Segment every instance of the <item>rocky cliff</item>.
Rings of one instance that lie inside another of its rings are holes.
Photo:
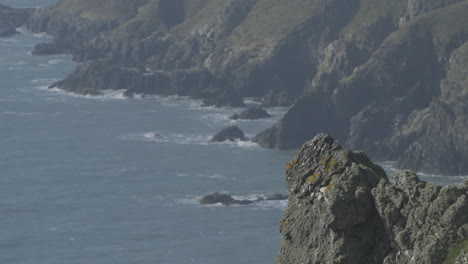
[[[396,171],[393,176],[387,177],[383,169],[371,162],[365,153],[345,150],[337,141],[325,134],[321,134],[305,144],[299,152],[287,166],[286,177],[290,195],[287,209],[281,222],[280,230],[283,236],[283,240],[276,264],[315,263],[371,264],[414,263],[437,264],[446,263],[463,263],[468,249],[468,181],[459,186],[442,187],[431,183],[423,182],[411,171]]]
[[[319,132],[330,133],[350,147],[364,150],[377,159],[396,159],[401,167],[424,171],[451,175],[468,173],[466,98],[467,85],[464,78],[468,21],[468,1],[456,0],[330,0],[326,1],[312,0],[107,0],[100,1],[81,0],[62,0],[55,6],[37,9],[27,24],[35,32],[47,32],[54,37],[54,43],[37,45],[34,54],[71,53],[77,61],[84,62],[70,76],[54,85],[69,91],[84,94],[98,94],[100,90],[123,89],[128,97],[137,94],[175,94],[204,99],[207,105],[230,106],[243,106],[243,97],[261,97],[264,106],[293,105],[288,114],[272,128],[258,135],[254,140],[263,146],[273,148],[296,148]]]

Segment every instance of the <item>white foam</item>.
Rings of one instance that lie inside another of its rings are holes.
[[[179,144],[200,145],[204,145],[213,144],[209,141],[211,138],[211,136],[199,135],[194,135],[178,133],[172,133],[168,134],[156,132],[146,132],[142,134],[143,138],[147,141],[151,141],[161,143],[172,143]]]
[[[194,174],[194,175],[186,173],[177,173],[176,176],[179,177],[184,177],[197,178],[205,179],[222,180],[226,180],[227,178],[225,175],[221,174]],[[235,178],[232,178],[232,180],[235,180]]]
[[[54,60],[50,60],[49,59],[48,64],[55,65],[60,64],[64,62],[64,60],[60,59],[52,59]]]
[[[212,135],[199,135],[179,133],[167,133],[155,131],[147,132],[126,135],[121,136],[118,138],[125,140],[142,140],[151,142],[164,143],[182,144],[189,145],[223,145],[231,147],[237,147],[249,149],[261,149],[258,144],[250,141],[240,141],[242,140],[219,142],[211,142]]]
[[[258,193],[260,194],[237,195],[231,195],[232,198],[238,200],[246,200],[254,202],[246,205],[232,205],[228,207],[243,207],[248,208],[252,210],[272,210],[270,209],[278,210],[276,209],[284,210],[287,206],[289,200],[268,200],[258,201],[259,197],[264,199],[269,195]],[[188,196],[181,198],[174,199],[176,202],[182,204],[194,206],[207,207],[215,207],[226,208],[226,206],[220,203],[207,205],[200,205],[200,201],[205,195],[198,195],[196,196]],[[229,194],[229,192],[224,191],[220,191],[220,193],[224,193]]]
[[[468,179],[468,175],[457,175],[449,176],[439,175],[429,174],[421,172],[417,172],[417,175],[423,178],[427,178],[444,179],[457,179],[462,181],[466,179]]]
[[[65,95],[73,97],[88,99],[109,100],[119,100],[127,99],[129,98],[124,95],[125,90],[99,90],[100,94],[98,95],[82,95],[66,91],[62,89],[60,89],[56,87],[49,88],[49,86],[41,85],[39,86],[34,87],[39,90],[51,92],[60,95]],[[42,81],[47,82],[48,79],[37,79],[38,80],[32,80],[38,83]],[[49,79],[50,80],[55,80],[53,79]]]
[[[29,112],[22,112],[10,111],[6,111],[1,113],[3,115],[13,115],[26,116],[30,116],[37,115],[37,113]]]
[[[61,79],[53,78],[38,78],[40,79],[35,79],[31,80],[31,83],[33,84],[44,85],[48,85],[46,84],[50,85],[60,80]]]
[[[263,149],[256,143],[251,141],[245,140],[244,141],[240,140],[235,140],[237,141],[226,141],[218,143],[212,143],[215,144],[219,144],[226,145],[232,147],[237,147],[249,149]]]
[[[13,37],[8,37],[10,38],[4,38],[0,39],[4,42],[11,43],[18,43],[21,41],[19,40],[18,39]]]

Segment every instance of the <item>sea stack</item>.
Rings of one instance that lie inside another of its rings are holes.
[[[415,173],[408,171],[397,171],[390,179],[381,167],[371,162],[365,153],[345,150],[337,141],[325,134],[321,134],[305,144],[299,152],[286,167],[286,178],[290,193],[287,209],[281,222],[280,230],[283,236],[283,240],[279,254],[276,260],[276,264],[318,263],[369,264],[423,263],[431,264],[452,263],[445,260],[462,261],[468,246],[468,184],[444,187],[420,181]]]
[[[215,135],[211,140],[213,142],[235,141],[238,140],[245,140],[245,137],[243,132],[239,127],[235,126],[231,126],[222,130]]]

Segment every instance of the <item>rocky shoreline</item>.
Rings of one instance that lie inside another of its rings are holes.
[[[79,94],[97,95],[103,90],[126,90],[125,95],[131,97],[137,94],[181,95],[204,100],[204,105],[243,107],[243,97],[261,98],[262,107],[279,106],[292,106],[289,112],[274,126],[256,136],[254,141],[264,147],[283,149],[297,148],[318,133],[329,133],[351,148],[366,151],[372,157],[379,160],[397,160],[398,167],[442,175],[468,175],[468,85],[467,81],[468,41],[468,1],[412,0],[385,1],[377,0],[372,4],[362,0],[334,0],[325,2],[264,0],[192,1],[185,0],[85,1],[64,0],[53,6],[29,11],[21,22],[34,32],[47,32],[55,42],[36,46],[33,54],[70,53],[75,61],[82,62],[73,73],[52,86]]]
[[[283,236],[283,240],[276,264],[314,263],[373,264],[414,263],[441,264],[464,263],[468,249],[468,181],[461,185],[443,187],[430,183],[420,181],[415,173],[407,170],[396,171],[393,176],[388,177],[382,168],[372,163],[364,152],[354,152],[343,149],[339,143],[329,136],[321,134],[306,143],[299,152],[286,167],[286,179],[290,193],[287,209],[281,222],[280,230]]]

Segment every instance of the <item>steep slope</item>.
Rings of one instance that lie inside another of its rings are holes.
[[[346,70],[339,72],[340,66],[348,66],[347,52],[334,50],[324,62],[331,61],[328,68],[332,72],[327,75],[322,72],[314,80],[307,97],[300,99],[283,119],[271,129],[257,136],[255,140],[264,146],[282,148],[295,148],[316,133],[327,132],[346,142],[347,146],[362,149],[377,159],[398,159],[405,152],[403,159],[410,160],[420,155],[412,164],[400,162],[400,166],[423,171],[453,175],[468,173],[468,156],[464,153],[468,142],[463,136],[468,132],[462,121],[445,121],[439,114],[439,122],[447,122],[448,127],[431,126],[428,120],[425,128],[419,126],[419,133],[409,131],[408,126],[416,125],[415,112],[428,108],[434,98],[442,102],[447,101],[446,96],[442,95],[442,89],[455,98],[463,98],[468,88],[462,81],[458,80],[457,88],[450,86],[446,80],[448,68],[461,67],[450,65],[451,53],[458,57],[465,56],[460,52],[453,52],[468,40],[468,1],[460,3],[422,15],[402,24],[382,42],[368,60],[354,68],[348,76]],[[465,108],[466,100],[452,101],[455,108]],[[434,122],[437,118],[431,114],[436,110],[424,110],[420,115],[427,114]],[[452,137],[457,138],[456,147],[451,147]],[[464,114],[459,111],[457,115],[461,120]],[[430,126],[433,132],[422,131]],[[421,152],[418,147],[424,149],[424,160]],[[451,132],[440,132],[442,128]]]
[[[58,84],[61,88],[81,93],[115,88],[102,82],[96,81],[81,75],[89,72],[106,73],[105,79],[125,78],[125,73],[131,68],[131,79],[138,70],[138,75],[148,86],[142,88],[136,85],[127,86],[128,93],[149,93],[178,94],[214,100],[226,93],[241,96],[262,96],[266,94],[281,94],[287,101],[302,95],[306,81],[311,79],[321,50],[326,43],[335,38],[338,30],[351,18],[350,10],[356,10],[357,1],[334,0],[329,2],[306,0],[285,1],[281,0],[179,1],[147,0],[135,1],[101,1],[99,5],[90,1],[63,0],[53,7],[38,10],[28,24],[33,31],[45,31],[54,36],[55,43],[36,47],[36,54],[59,52],[70,52],[79,61],[92,62],[83,64],[73,75],[77,75]],[[191,78],[208,80],[191,86],[190,91],[181,88],[187,75]],[[112,70],[106,67],[119,67],[118,76],[107,76]],[[160,85],[160,79],[170,79],[169,85]],[[125,5],[130,6],[123,12]]]
[[[465,247],[468,236],[468,181],[464,185],[443,187],[420,181],[412,171],[398,171],[389,179],[383,170],[368,159],[365,153],[348,151],[342,148],[339,143],[329,136],[321,134],[305,144],[299,152],[287,166],[286,177],[290,194],[287,209],[282,220],[280,229],[284,239],[276,263],[317,263],[370,264],[417,263],[438,264],[464,257],[461,248]]]

